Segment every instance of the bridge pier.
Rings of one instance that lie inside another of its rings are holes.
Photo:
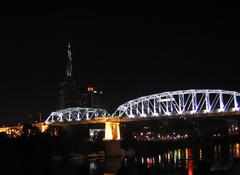
[[[105,146],[105,153],[106,157],[117,157],[121,155],[121,145],[120,134],[120,130],[119,123],[117,122],[105,122],[105,136],[104,140]]]

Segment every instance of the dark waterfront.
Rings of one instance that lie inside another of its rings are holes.
[[[74,160],[72,164],[66,167],[56,168],[55,173],[56,175],[63,174],[79,174],[102,175],[116,175],[118,170],[121,166],[125,166],[133,168],[140,167],[147,167],[151,175],[157,175],[161,174],[165,175],[169,174],[180,175],[197,175],[199,172],[198,166],[200,166],[200,162],[205,163],[210,166],[210,170],[211,174],[227,174],[230,168],[233,164],[234,158],[240,157],[240,142],[236,142],[232,143],[221,143],[213,144],[197,145],[190,147],[167,148],[166,146],[164,147],[159,146],[159,149],[151,149],[150,146],[145,148],[145,151],[141,153],[136,152],[136,154],[133,159],[131,155],[129,159],[111,158],[90,159],[82,160]]]

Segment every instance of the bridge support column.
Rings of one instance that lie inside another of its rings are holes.
[[[108,157],[116,157],[121,155],[121,145],[120,134],[120,130],[119,123],[117,122],[105,122],[105,136],[104,140],[105,144],[105,155]]]

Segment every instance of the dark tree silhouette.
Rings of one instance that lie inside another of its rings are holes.
[[[34,126],[30,124],[26,123],[27,124],[23,124],[22,133],[22,137],[28,137],[40,135],[41,132],[40,131],[38,128],[39,127]]]

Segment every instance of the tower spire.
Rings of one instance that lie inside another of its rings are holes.
[[[72,62],[71,53],[70,46],[70,42],[68,42],[68,55],[67,68],[67,76],[72,76]]]

